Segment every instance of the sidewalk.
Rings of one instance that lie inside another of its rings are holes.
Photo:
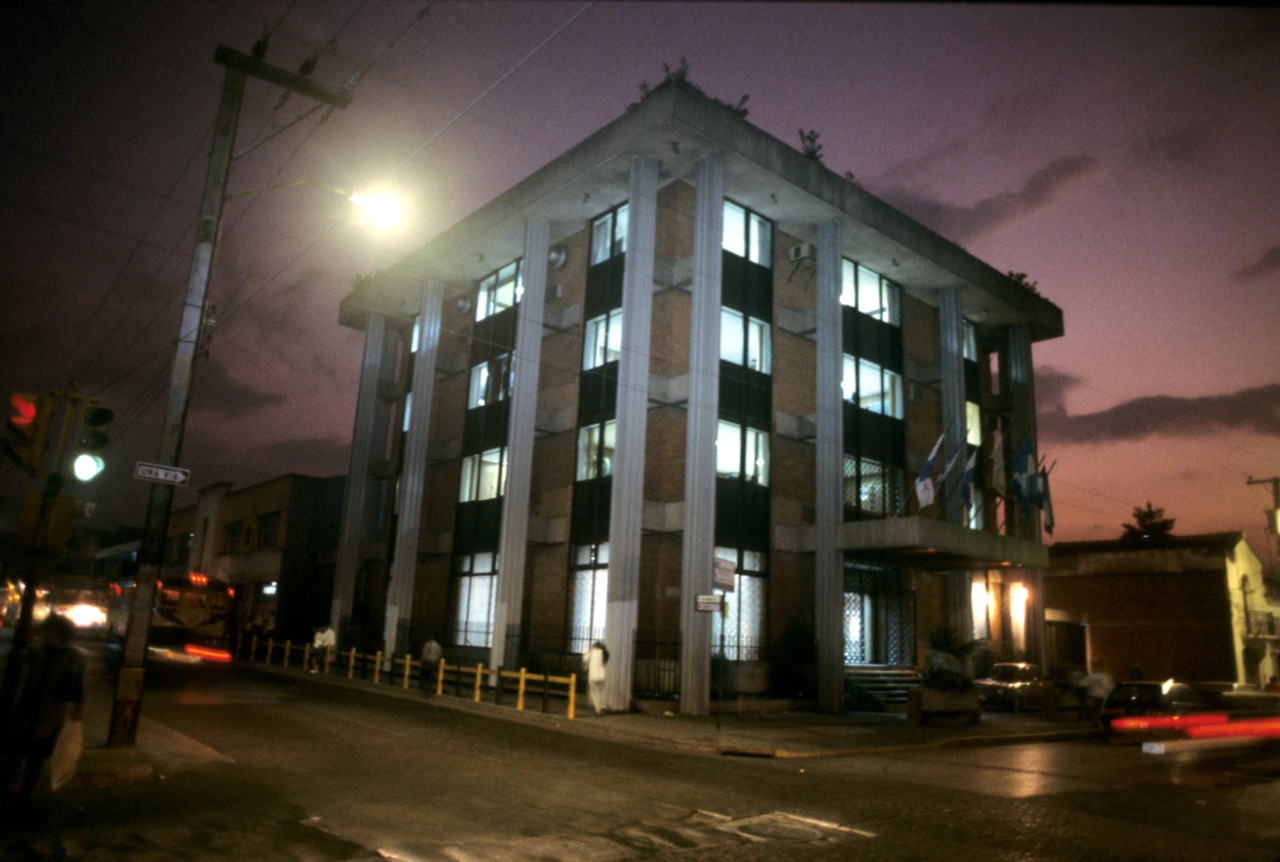
[[[725,714],[698,717],[642,712],[596,716],[587,714],[570,721],[565,715],[497,705],[449,695],[427,697],[419,691],[331,675],[312,675],[300,670],[257,664],[241,668],[255,673],[288,677],[310,683],[355,689],[373,697],[388,697],[421,702],[426,707],[459,711],[493,719],[519,722],[563,733],[654,748],[733,756],[776,758],[809,758],[883,754],[914,749],[1046,742],[1095,737],[1097,732],[1067,715],[1053,721],[1038,713],[983,713],[979,724],[936,722],[925,725],[911,724],[902,714],[878,713],[824,714],[811,712],[747,713],[741,715],[727,706]],[[105,679],[97,681],[86,708],[85,752],[72,785],[80,789],[99,789],[152,779],[205,763],[226,761],[221,754],[148,718],[144,707],[134,748],[105,748],[112,696]]]

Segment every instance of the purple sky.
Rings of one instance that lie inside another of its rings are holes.
[[[226,480],[243,487],[287,471],[329,475],[345,472],[362,338],[337,324],[337,303],[357,276],[387,266],[611,120],[684,59],[693,84],[731,104],[748,94],[749,121],[798,148],[800,129],[818,131],[825,162],[1003,271],[1025,272],[1065,314],[1066,336],[1035,347],[1042,453],[1051,464],[1058,540],[1111,538],[1148,499],[1175,519],[1180,534],[1249,528],[1257,540],[1271,494],[1245,478],[1280,476],[1280,17],[1271,11],[1095,6],[420,2],[83,0],[79,2],[6,4],[3,14],[0,163],[1,391],[63,389],[73,380],[117,411],[109,471],[79,496],[97,503],[99,522],[140,521],[147,487],[131,478],[135,460],[153,460],[222,70],[211,58],[219,43],[244,52],[270,30],[269,63],[292,70],[319,51],[314,79],[334,87],[359,73],[352,105],[318,125],[319,114],[288,125],[312,104],[256,80],[249,83],[230,183],[232,192],[303,178],[351,188],[386,181],[416,198],[415,219],[395,237],[380,237],[354,223],[340,197],[304,186],[229,203],[210,295],[219,319],[209,358],[198,365],[183,457],[195,487]],[[3,526],[11,524],[25,477],[0,467]]]

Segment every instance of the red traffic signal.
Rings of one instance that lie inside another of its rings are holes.
[[[5,454],[16,463],[34,475],[40,473],[47,445],[48,432],[54,405],[53,396],[48,394],[34,396],[16,391],[11,398],[12,411],[7,423],[8,438],[4,443]]]

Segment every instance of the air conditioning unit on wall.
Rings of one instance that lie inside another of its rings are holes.
[[[815,259],[815,246],[811,243],[801,243],[791,247],[789,251],[789,260],[792,262],[798,262],[804,260],[811,260]]]

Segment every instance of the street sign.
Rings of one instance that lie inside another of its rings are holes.
[[[696,611],[703,612],[719,612],[721,609],[722,596],[716,594],[696,595],[695,602]]]
[[[712,587],[728,592],[733,592],[734,588],[736,568],[734,563],[717,558],[714,563],[712,582]]]
[[[145,462],[136,462],[134,478],[142,480],[177,485],[185,485],[189,478],[190,473],[189,469],[154,464]]]

